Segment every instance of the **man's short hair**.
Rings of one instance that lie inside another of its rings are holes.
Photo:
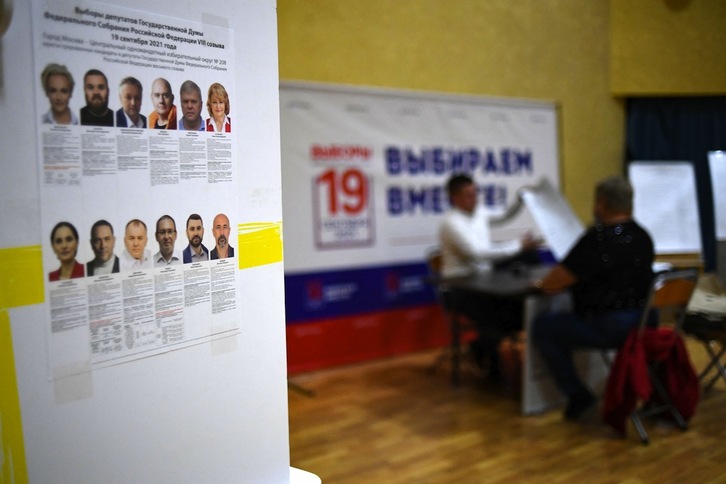
[[[126,84],[138,87],[139,91],[143,93],[143,87],[140,81],[134,77],[130,76],[129,76],[122,79],[119,85],[119,89],[120,88]]]
[[[112,235],[114,235],[113,228],[111,224],[107,221],[103,219],[96,221],[92,226],[90,231],[90,235],[92,239],[94,238],[94,234],[97,228],[102,227],[100,226],[105,226],[109,227],[110,230]]]
[[[65,65],[55,64],[57,63],[52,63],[47,65],[44,69],[41,74],[41,81],[44,91],[47,91],[47,87],[48,79],[53,75],[60,75],[65,77],[69,81],[70,89],[72,92],[75,85],[74,80],[71,74],[68,70]]]
[[[446,185],[447,193],[450,198],[455,195],[463,188],[474,183],[473,179],[469,175],[465,174],[453,174],[449,179]]]
[[[145,223],[139,219],[132,219],[126,224],[125,229],[128,229],[129,226],[133,224],[134,225],[139,225],[143,226],[144,230],[147,231],[147,228]]]
[[[201,101],[202,95],[200,87],[197,84],[190,80],[186,80],[181,84],[180,89],[180,96],[184,93],[196,93]]]
[[[190,220],[199,220],[203,224],[201,216],[195,213],[192,213],[188,218],[186,222],[186,228],[188,228]]]
[[[156,225],[156,232],[158,232],[160,222],[164,220],[170,220],[172,223],[174,227],[174,231],[176,231],[176,225],[174,220],[170,215],[164,214],[166,215],[163,215],[157,220]]]
[[[84,85],[87,78],[87,77],[92,76],[101,76],[103,77],[107,87],[108,85],[108,80],[105,74],[101,71],[97,69],[90,69],[85,73],[84,78]]]
[[[632,214],[633,204],[633,190],[632,186],[628,180],[621,176],[613,176],[601,180],[596,186],[596,190],[595,194],[596,200],[603,200],[608,209],[620,213]]]

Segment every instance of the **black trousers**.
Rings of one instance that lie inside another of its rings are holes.
[[[511,335],[523,329],[523,305],[521,301],[493,297],[484,295],[480,293],[462,290],[456,290],[450,294],[450,302],[451,308],[465,315],[476,324],[478,338],[472,345],[472,350],[480,361],[489,361],[491,370],[495,372],[498,368],[498,358],[497,349],[500,342],[505,336]]]

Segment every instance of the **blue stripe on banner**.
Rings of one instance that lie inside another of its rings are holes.
[[[333,271],[295,274],[285,276],[285,292],[287,325],[308,321],[395,309],[435,302],[435,295],[433,289],[426,281],[428,271],[425,263],[392,265]]]

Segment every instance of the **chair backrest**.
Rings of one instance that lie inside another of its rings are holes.
[[[651,284],[647,304],[640,325],[641,330],[646,326],[650,317],[651,310],[656,310],[661,311],[665,310],[672,311],[676,316],[675,327],[680,329],[684,318],[689,301],[695,289],[698,279],[698,271],[695,269],[686,269],[656,274]]]
[[[443,261],[441,251],[437,249],[432,249],[434,250],[430,251],[427,257],[427,263],[430,276],[437,279],[441,277],[441,273]]]
[[[450,290],[447,284],[442,278],[441,273],[443,261],[442,254],[439,248],[435,248],[428,253],[426,259],[429,273],[428,282],[433,285],[435,290],[438,301],[445,311],[450,312],[453,310],[451,300]]]

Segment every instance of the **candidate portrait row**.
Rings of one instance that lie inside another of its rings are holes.
[[[49,281],[54,281],[145,269],[234,257],[234,248],[228,244],[231,229],[229,219],[224,213],[218,213],[213,220],[212,231],[216,245],[211,251],[202,243],[204,235],[204,224],[201,216],[193,213],[187,218],[185,230],[188,241],[187,247],[180,252],[175,246],[177,235],[176,223],[170,215],[163,215],[157,220],[154,233],[159,249],[153,256],[147,246],[148,239],[146,223],[138,219],[132,219],[125,226],[123,238],[124,248],[119,256],[114,253],[116,239],[112,225],[107,220],[99,220],[94,223],[90,231],[90,244],[94,255],[93,259],[84,264],[77,261],[77,254],[79,246],[79,235],[74,225],[66,221],[58,222],[53,228],[50,235],[51,247],[60,264],[59,268],[49,273]]]
[[[118,94],[121,107],[115,112],[108,107],[111,90],[106,74],[97,69],[89,69],[83,77],[83,88],[86,104],[80,111],[78,116],[70,109],[69,105],[75,85],[74,77],[64,65],[50,63],[41,72],[41,83],[51,107],[41,118],[43,124],[57,124],[178,130],[218,132],[231,133],[230,104],[228,93],[223,85],[215,82],[208,87],[206,101],[208,117],[204,119],[201,115],[204,103],[200,87],[191,80],[184,81],[179,88],[179,109],[175,103],[176,99],[170,83],[162,77],[155,79],[151,86],[150,100],[153,108],[147,116],[142,114],[143,86],[139,80],[131,76],[121,79],[118,86]]]

